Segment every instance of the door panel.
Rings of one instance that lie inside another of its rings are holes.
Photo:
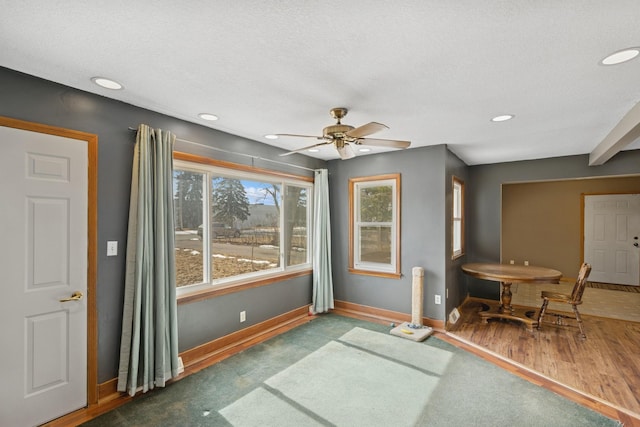
[[[28,396],[69,382],[67,364],[69,343],[69,317],[66,311],[62,310],[53,313],[31,316],[26,319],[25,341],[27,345],[27,363],[31,368],[27,370],[26,395]]]
[[[28,208],[27,223],[27,269],[28,273],[27,288],[32,290],[52,286],[69,285],[69,269],[70,265],[69,254],[70,233],[69,228],[69,198],[56,199],[27,197]]]
[[[3,297],[0,301],[0,338],[5,345],[2,356],[3,367],[7,374],[0,389],[0,425],[37,425],[86,406],[87,402],[87,298],[66,300],[75,292],[87,293],[88,209],[88,145],[86,141],[0,126],[0,180],[11,185],[0,186],[0,227],[4,241],[0,248],[0,262]]]

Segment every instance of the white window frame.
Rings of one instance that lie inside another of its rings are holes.
[[[248,167],[228,168],[205,163],[185,160],[178,160],[174,158],[174,170],[182,170],[204,174],[203,193],[203,236],[208,236],[210,229],[208,219],[210,215],[211,180],[212,176],[222,176],[244,180],[274,183],[281,185],[280,195],[281,211],[279,222],[279,242],[285,242],[284,234],[285,230],[284,224],[285,214],[283,207],[285,203],[286,186],[292,186],[305,188],[307,192],[307,229],[306,238],[307,252],[306,262],[292,266],[284,266],[286,246],[281,244],[279,251],[279,266],[271,269],[218,279],[213,278],[210,265],[211,251],[210,238],[203,237],[203,282],[177,287],[177,297],[185,296],[209,290],[222,289],[242,285],[289,274],[312,269],[313,195],[313,182],[307,181],[276,172],[271,173],[262,169],[258,172],[247,171]],[[210,163],[219,163],[214,161]]]
[[[350,231],[349,246],[349,269],[351,273],[394,278],[401,277],[400,268],[400,173],[367,177],[353,178],[349,180]],[[392,217],[391,222],[363,222],[360,218],[360,189],[368,187],[377,187],[379,186],[390,186],[392,190]],[[391,232],[390,263],[381,263],[362,261],[360,253],[360,229],[369,226],[376,226],[389,227]]]
[[[464,181],[454,176],[452,178],[452,238],[451,242],[452,246],[452,259],[455,259],[464,255],[464,243],[465,245],[464,232]],[[459,242],[456,241],[456,235],[459,236]]]

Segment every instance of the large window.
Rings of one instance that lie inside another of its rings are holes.
[[[453,196],[452,219],[452,258],[454,259],[464,254],[464,182],[454,176],[452,180]]]
[[[258,173],[247,170],[236,170],[210,165],[174,160],[174,192],[176,256],[176,280],[180,295],[186,291],[213,288],[238,282],[244,283],[268,275],[310,268],[310,227],[312,191],[311,182],[262,171]]]
[[[349,270],[354,273],[390,277],[400,277],[400,217],[399,213],[400,183],[400,174],[396,174],[349,179],[350,215],[350,231]]]

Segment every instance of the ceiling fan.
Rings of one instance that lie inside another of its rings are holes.
[[[364,137],[388,128],[386,125],[376,122],[372,122],[356,128],[352,126],[341,123],[341,119],[346,116],[348,109],[340,107],[331,109],[330,113],[333,118],[337,120],[336,124],[325,127],[322,136],[318,136],[291,134],[275,134],[278,136],[312,138],[323,141],[319,143],[282,154],[281,157],[311,149],[316,147],[333,144],[338,152],[342,160],[356,157],[352,145],[363,145],[398,148],[403,150],[411,145],[410,141],[406,141],[382,139],[366,138]]]

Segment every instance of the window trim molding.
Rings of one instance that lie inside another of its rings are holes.
[[[269,285],[283,281],[292,279],[303,276],[307,276],[312,274],[312,269],[306,268],[296,271],[278,272],[271,275],[264,275],[257,279],[247,279],[231,283],[225,283],[214,288],[210,287],[206,289],[195,289],[191,292],[185,292],[184,294],[177,296],[177,301],[178,305],[186,304],[233,293],[244,291],[250,289]]]
[[[465,208],[465,184],[463,180],[452,174],[452,188],[451,192],[452,196],[452,203],[451,207],[452,211],[451,218],[451,259],[454,260],[465,255]],[[460,226],[460,251],[456,252],[454,249],[454,244],[456,221],[454,205],[455,205],[455,193],[454,189],[457,184],[460,188],[460,216],[459,220]]]
[[[179,160],[196,163],[245,172],[274,176],[282,178],[308,182],[313,183],[315,178],[305,176],[270,170],[226,161],[218,160],[210,158],[188,153],[174,151],[173,156],[174,160]]]
[[[304,266],[292,266],[287,269],[270,273],[266,273],[257,277],[246,277],[217,284],[192,284],[193,289],[177,292],[176,298],[179,305],[203,300],[219,296],[242,291],[249,289],[268,285],[282,281],[312,274],[312,267]],[[173,156],[174,160],[199,164],[253,174],[260,174],[283,179],[288,186],[292,181],[300,181],[313,184],[315,178],[261,168],[219,160],[188,153],[174,151]],[[312,211],[309,219],[313,217]]]
[[[398,279],[402,276],[401,271],[401,192],[401,173],[389,174],[351,178],[349,180],[349,247],[348,254],[349,260],[348,271],[351,273],[377,277]],[[386,271],[366,270],[355,267],[355,249],[354,245],[355,231],[354,227],[355,219],[355,188],[358,183],[374,181],[385,181],[390,180],[395,181],[395,216],[396,220],[395,227],[395,253],[390,254],[395,257],[395,272]]]

